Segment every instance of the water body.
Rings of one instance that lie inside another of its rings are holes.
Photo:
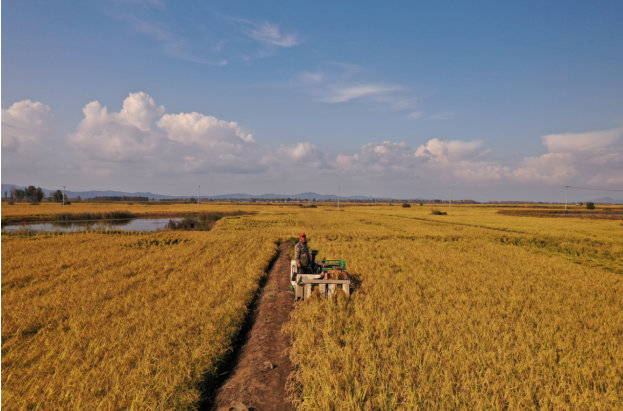
[[[76,222],[55,222],[10,224],[6,225],[1,229],[11,231],[25,229],[30,229],[36,231],[56,231],[71,232],[91,230],[108,230],[112,229],[128,231],[141,231],[146,232],[164,228],[170,220],[178,222],[183,218],[157,218],[155,219],[139,219],[117,220],[88,221]]]

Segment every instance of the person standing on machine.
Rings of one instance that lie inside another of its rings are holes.
[[[307,247],[306,238],[305,232],[299,235],[299,242],[295,246],[295,260],[297,264],[298,272],[300,274],[311,274],[311,260],[309,251]]]

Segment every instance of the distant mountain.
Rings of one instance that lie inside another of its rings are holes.
[[[208,197],[215,199],[248,199],[246,198],[255,199],[285,199],[289,198],[294,199],[309,200],[313,199],[320,201],[333,200],[337,202],[338,196],[334,195],[323,195],[311,192],[289,195],[271,193],[259,195],[251,195],[242,193],[228,194]],[[342,199],[347,200],[372,200],[373,197],[362,196],[339,197]]]
[[[610,197],[605,197],[603,198],[596,199],[591,201],[598,204],[623,204],[623,200],[619,199],[619,200],[614,199]]]
[[[66,190],[65,192],[68,198],[75,198],[79,196],[83,199],[88,199],[101,196],[140,196],[158,199],[177,198],[191,198],[189,197],[180,197],[161,195],[145,192],[130,193],[118,191],[113,191],[109,190],[105,191],[76,191]],[[4,197],[5,190],[8,193],[13,186],[19,189],[23,189],[26,187],[1,183],[2,191],[2,196]],[[42,188],[46,195],[46,197],[50,193],[56,191],[56,189],[53,190]]]
[[[252,195],[241,193],[229,194],[213,196],[200,196],[204,199],[284,199],[290,198],[292,199],[309,200],[314,199],[317,201],[337,201],[338,196],[334,195],[323,195],[310,192],[291,195],[277,194],[272,193],[259,195]],[[160,200],[177,198],[181,199],[196,198],[196,196],[173,196],[156,194],[149,192],[134,192],[134,193],[106,190],[108,191],[74,191],[66,190],[66,195],[70,198],[75,198],[79,196],[83,199],[90,199],[95,197],[112,196],[141,196]],[[2,197],[5,192],[10,192],[12,187],[23,189],[26,187],[2,183]],[[344,200],[372,200],[374,197],[360,196],[352,196],[348,197],[340,197]],[[55,190],[42,188],[46,196]],[[380,200],[390,198],[376,198]]]

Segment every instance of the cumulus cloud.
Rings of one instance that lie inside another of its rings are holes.
[[[322,151],[316,146],[308,142],[294,144],[293,146],[288,146],[282,145],[277,151],[275,159],[269,152],[265,159],[265,163],[269,163],[287,165],[304,165],[307,169],[314,168],[314,169],[329,168],[330,166],[327,154]]]
[[[577,170],[573,165],[573,155],[569,153],[548,153],[538,157],[530,157],[523,160],[520,167],[513,171],[513,177],[518,181],[523,182],[528,181],[533,182],[552,183],[550,184],[562,183],[566,181],[577,174]]]
[[[553,184],[572,183],[581,182],[594,185],[605,185],[616,184],[617,179],[623,172],[623,147],[617,144],[623,135],[623,128],[575,134],[571,133],[546,135],[542,137],[544,146],[548,148],[549,152],[538,157],[528,157],[521,161],[517,169],[513,171],[514,178],[519,181],[533,181]]]
[[[68,142],[78,153],[89,159],[112,163],[131,163],[136,166],[154,167],[162,173],[202,173],[213,172],[248,173],[264,171],[267,167],[262,164],[263,154],[256,146],[253,136],[247,133],[235,122],[229,122],[198,113],[164,114],[165,107],[156,105],[152,97],[145,93],[131,93],[124,101],[123,106],[119,113],[111,113],[97,101],[87,104],[83,110],[84,118],[79,125],[77,132],[68,136]]]
[[[501,183],[514,185],[519,184],[561,185],[566,184],[590,184],[598,186],[606,186],[617,184],[623,174],[623,147],[613,145],[619,140],[619,129],[605,132],[587,133],[575,135],[566,133],[561,141],[559,137],[543,136],[544,144],[549,152],[542,155],[527,157],[514,164],[492,156],[493,152],[487,148],[482,152],[483,142],[479,140],[471,141],[456,140],[446,141],[434,138],[421,145],[417,149],[409,147],[406,143],[394,143],[388,142],[366,144],[353,155],[338,155],[335,163],[338,168],[349,173],[355,178],[373,175],[391,180],[397,178],[412,178],[416,176],[426,176],[430,184],[458,184],[462,183],[479,184]],[[586,144],[592,141],[592,147]]]
[[[184,144],[191,144],[208,145],[219,142],[224,142],[234,144],[246,144],[255,142],[251,134],[247,134],[240,128],[236,122],[229,122],[221,120],[211,116],[207,116],[194,112],[193,113],[165,114],[157,123],[158,127],[166,131],[169,139]]]
[[[114,162],[135,161],[142,156],[155,154],[156,149],[163,142],[163,133],[155,127],[153,119],[163,114],[165,110],[163,106],[157,106],[149,95],[139,91],[139,93],[131,93],[124,101],[122,110],[118,113],[111,113],[97,101],[91,102],[84,107],[83,112],[85,117],[79,124],[77,132],[69,136],[68,140],[69,144],[82,154],[90,158]]]
[[[414,168],[417,162],[413,154],[413,149],[408,146],[405,142],[395,143],[385,141],[381,143],[370,143],[365,145],[356,153],[350,156],[342,155],[338,155],[336,162],[337,166],[343,170],[358,174],[383,173],[387,172],[394,175],[397,173],[406,172]]]
[[[29,100],[25,100],[20,102],[16,102],[7,109],[2,109],[1,113],[2,133],[2,152],[7,153],[26,152],[40,147],[50,129],[53,119],[50,108],[46,105],[39,102],[33,102]]]
[[[545,154],[520,159],[506,159],[486,148],[481,140],[445,140],[434,138],[414,147],[404,142],[383,141],[366,144],[349,154],[329,154],[311,142],[297,142],[279,147],[261,146],[254,137],[238,123],[195,112],[169,114],[146,93],[129,93],[119,112],[110,112],[96,100],[83,107],[84,117],[73,134],[66,137],[71,158],[75,163],[68,165],[74,175],[77,171],[102,178],[132,175],[139,172],[146,178],[162,177],[171,180],[180,175],[217,173],[233,175],[221,181],[248,181],[261,178],[272,181],[282,175],[292,176],[292,181],[315,182],[321,174],[324,182],[332,178],[359,183],[364,187],[372,181],[376,184],[402,186],[417,178],[425,178],[428,184],[441,186],[506,184],[515,186],[533,184],[552,186],[584,184],[595,187],[617,187],[623,184],[623,148],[621,144],[622,130],[618,129],[587,133],[547,135],[542,137]],[[9,168],[17,173],[20,163],[32,168],[33,161],[15,161],[21,154],[47,144],[52,120],[51,109],[42,103],[25,100],[2,111],[2,151]],[[292,175],[289,171],[298,166],[304,167],[305,173]],[[45,154],[34,158],[55,161],[54,156]],[[35,165],[41,170],[46,164]],[[54,169],[61,173],[62,166]]]
[[[428,141],[426,145],[421,145],[417,150],[414,157],[422,157],[437,161],[447,161],[467,158],[472,156],[475,150],[482,146],[482,141],[476,140],[477,141],[466,142],[458,140],[448,141],[442,141],[436,138]]]
[[[574,134],[571,133],[547,135],[542,137],[544,146],[548,147],[550,152],[572,152],[592,150],[605,148],[610,146],[619,140],[623,135],[623,128],[617,128],[617,129],[584,133]]]

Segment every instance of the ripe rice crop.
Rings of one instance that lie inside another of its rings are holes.
[[[176,232],[136,235],[77,234],[20,238],[9,236],[2,236],[2,408],[7,410],[38,409],[88,410],[103,409],[193,409],[199,404],[202,391],[216,380],[219,364],[223,361],[240,329],[248,306],[258,288],[258,283],[276,249],[273,239],[258,232],[252,239],[238,232]],[[252,248],[254,258],[244,258]]]
[[[212,231],[133,234],[79,234],[23,237],[2,235],[2,280],[2,406],[13,409],[123,409],[197,409],[204,384],[213,380],[241,324],[264,269],[275,250],[274,242],[307,233],[310,248],[320,249],[319,258],[343,258],[358,287],[350,298],[299,302],[284,332],[294,341],[290,355],[295,367],[290,386],[293,399],[302,410],[360,409],[365,410],[528,410],[623,409],[623,237],[618,220],[538,219],[496,214],[497,207],[453,206],[446,216],[431,215],[431,207],[350,206],[338,214],[334,206],[320,205],[314,209],[283,205],[209,205],[206,212],[242,210],[254,214],[221,219]],[[190,206],[178,205],[161,211],[190,210]],[[107,209],[84,209],[79,212],[103,212]]]
[[[610,410],[623,408],[623,277],[600,268],[591,268],[589,259],[575,264],[546,249],[534,250],[530,246],[502,244],[500,230],[347,211],[340,219],[305,219],[304,230],[314,240],[311,246],[332,257],[345,258],[352,274],[360,279],[361,287],[349,299],[339,298],[334,301],[307,301],[298,305],[285,330],[293,339],[291,358],[297,368],[292,380],[293,396],[303,410],[355,409],[372,410],[460,410],[597,409]],[[612,263],[620,271],[622,262],[620,253]],[[615,247],[620,247],[622,235],[619,231]],[[586,247],[599,248],[594,242]]]

